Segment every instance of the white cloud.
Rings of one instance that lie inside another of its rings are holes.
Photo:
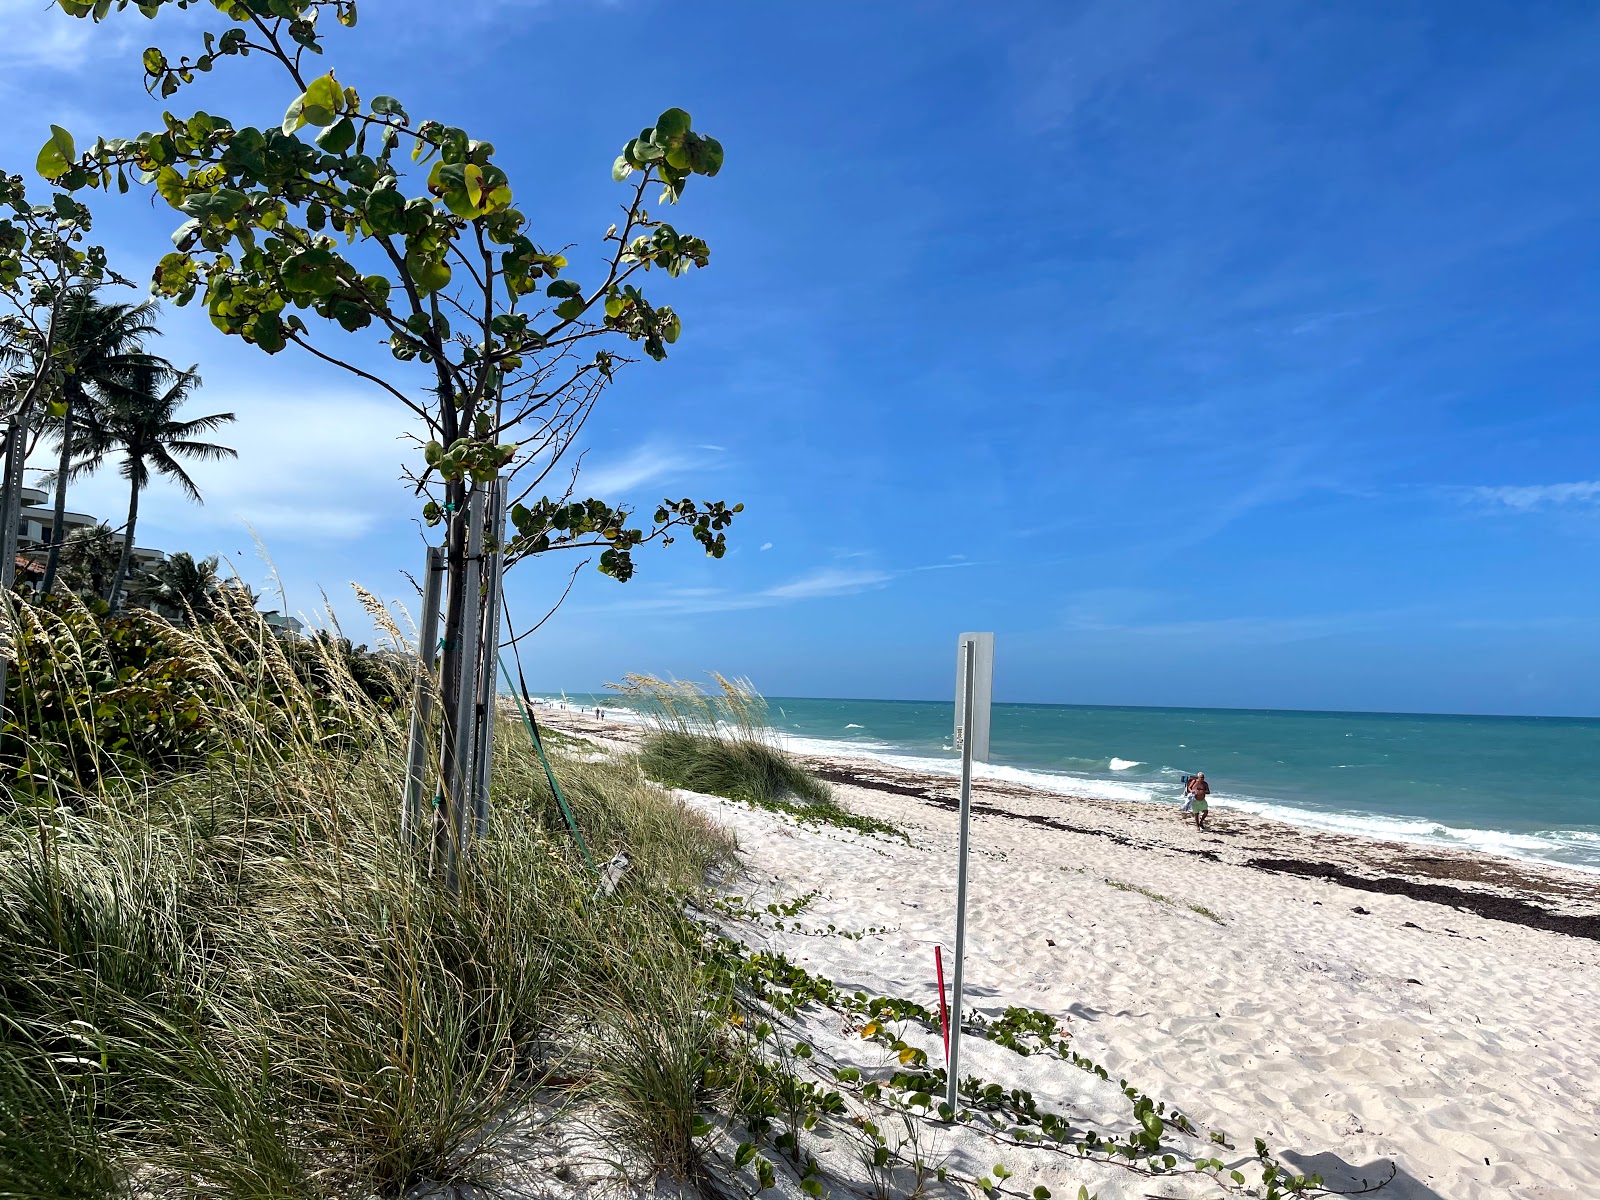
[[[1520,512],[1530,512],[1549,507],[1593,502],[1600,498],[1600,481],[1578,481],[1557,484],[1514,486],[1483,486],[1470,489],[1469,494],[1474,499]]]
[[[624,457],[592,466],[586,462],[580,473],[580,486],[585,493],[609,499],[632,492],[649,484],[661,483],[686,470],[702,466],[705,460],[704,455],[662,446],[648,444],[636,448]],[[712,447],[699,447],[701,451]]]
[[[761,594],[767,597],[786,600],[846,595],[882,586],[893,577],[884,571],[823,568],[793,581],[768,589]]]
[[[843,569],[827,567],[760,591],[743,593],[714,588],[670,588],[647,598],[625,600],[611,607],[613,611],[646,612],[681,615],[747,610],[774,607],[807,600],[844,596],[882,587],[895,578],[895,572]]]
[[[407,510],[408,498],[398,480],[408,450],[400,438],[408,423],[395,404],[351,392],[254,393],[223,386],[202,389],[180,415],[190,417],[233,410],[239,419],[206,438],[237,449],[236,461],[184,463],[206,500],[200,507],[187,501],[175,486],[157,477],[141,498],[139,542],[164,549],[184,548],[185,533],[198,527],[239,529],[247,524],[269,540],[333,542],[357,538],[369,532],[383,517]],[[97,474],[70,487],[68,506],[120,526],[127,508],[127,491],[114,458]],[[44,470],[54,464],[49,447],[40,448],[33,465]]]
[[[45,0],[0,0],[0,27],[6,35],[0,41],[0,65],[17,66],[73,67],[81,63],[96,32],[88,20],[73,19]]]
[[[763,552],[767,551],[773,548],[773,542],[765,542],[758,549]]]

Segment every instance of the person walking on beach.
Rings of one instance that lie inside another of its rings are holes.
[[[1203,772],[1198,772],[1187,784],[1189,811],[1193,814],[1197,831],[1203,830],[1209,815],[1208,797],[1211,790]]]

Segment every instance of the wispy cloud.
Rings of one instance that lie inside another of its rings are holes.
[[[206,501],[202,507],[189,504],[174,487],[157,478],[141,502],[140,542],[163,548],[180,548],[195,527],[240,529],[245,523],[270,540],[345,541],[366,535],[389,514],[407,510],[407,498],[398,481],[409,448],[401,441],[405,417],[385,402],[346,392],[315,393],[292,396],[221,386],[197,394],[184,416],[233,409],[238,421],[219,430],[213,439],[238,449],[238,461],[185,463]],[[111,463],[98,474],[71,486],[68,505],[119,525],[128,503],[126,486]],[[43,470],[53,465],[53,455],[45,445],[30,465]]]
[[[581,486],[588,493],[604,497],[624,495],[650,484],[664,483],[683,471],[703,467],[708,453],[716,451],[714,447],[702,446],[691,450],[646,443],[620,458],[602,461],[592,466],[586,462],[581,473]]]
[[[1576,481],[1556,484],[1484,486],[1468,489],[1468,497],[1477,502],[1518,512],[1534,512],[1542,509],[1593,503],[1600,499],[1600,481]]]
[[[890,573],[878,570],[856,569],[822,568],[798,579],[766,590],[762,596],[780,600],[803,599],[847,595],[883,586],[894,577]]]
[[[614,606],[615,611],[652,612],[667,615],[691,615],[768,608],[806,601],[847,596],[884,587],[905,572],[862,568],[820,567],[784,582],[757,591],[743,592],[714,588],[668,588],[654,595],[623,601]]]
[[[0,65],[11,67],[39,66],[53,68],[70,68],[79,65],[84,59],[96,32],[87,20],[75,20],[43,0],[0,0],[0,26],[6,35],[0,41]]]
[[[1168,621],[1132,622],[1107,621],[1081,617],[1069,618],[1065,628],[1075,632],[1195,646],[1228,646],[1241,648],[1280,645],[1319,640],[1388,626],[1399,617],[1411,615],[1408,609],[1391,611],[1318,614],[1296,617],[1235,617]]]

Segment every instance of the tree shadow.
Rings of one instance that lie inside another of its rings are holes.
[[[1301,1174],[1322,1176],[1327,1187],[1336,1192],[1346,1194],[1358,1193],[1363,1189],[1372,1189],[1371,1194],[1384,1200],[1447,1200],[1443,1195],[1390,1159],[1378,1159],[1364,1165],[1356,1165],[1329,1151],[1312,1154],[1302,1154],[1286,1150],[1277,1154],[1280,1159]]]

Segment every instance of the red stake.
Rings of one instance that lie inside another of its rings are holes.
[[[938,985],[941,1029],[945,1054],[948,1062],[949,1048],[949,1023],[942,963],[941,947],[936,944],[935,949],[935,960]]]

